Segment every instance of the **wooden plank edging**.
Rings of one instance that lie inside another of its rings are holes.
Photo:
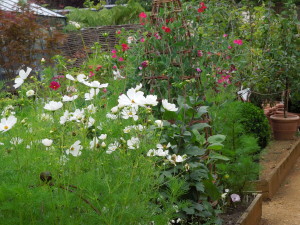
[[[298,140],[292,147],[288,155],[281,160],[270,174],[265,179],[252,182],[251,183],[255,185],[256,189],[256,192],[258,192],[262,194],[263,200],[266,200],[272,198],[279,188],[280,186],[284,181],[288,174],[295,164],[297,160],[300,155],[300,140]]]
[[[236,225],[258,225],[260,222],[262,214],[262,194],[258,194],[247,209],[242,215],[238,221],[237,221]]]

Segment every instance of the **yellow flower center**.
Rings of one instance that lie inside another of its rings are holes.
[[[132,98],[131,103],[135,103],[135,102]]]
[[[75,150],[74,147],[71,147],[70,149],[71,151]]]
[[[133,115],[133,113],[131,112],[129,112],[129,115]]]
[[[6,124],[6,126],[4,126],[4,130],[7,130],[9,128]]]

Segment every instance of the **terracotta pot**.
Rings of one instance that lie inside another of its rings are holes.
[[[275,140],[289,140],[294,139],[296,133],[298,129],[298,126],[299,116],[291,114],[288,114],[288,117],[286,118],[285,119],[283,114],[275,114],[270,117],[272,122],[272,127]]]

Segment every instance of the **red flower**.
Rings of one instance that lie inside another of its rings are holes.
[[[58,82],[54,81],[51,82],[49,87],[54,90],[56,90],[61,86]]]
[[[166,33],[170,33],[171,31],[171,29],[167,27],[163,26],[162,28]]]
[[[124,52],[129,49],[128,45],[126,44],[121,44],[122,48],[123,53]]]
[[[171,29],[167,27],[165,30],[166,33],[170,33],[171,31]]]
[[[205,11],[206,8],[207,10],[207,7],[206,7],[204,2],[201,2],[200,4],[200,8],[198,8],[198,12],[201,13]]]

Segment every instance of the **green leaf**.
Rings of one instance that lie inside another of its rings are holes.
[[[204,181],[203,182],[203,183],[205,187],[205,191],[213,201],[218,200],[220,198],[220,194],[218,189],[215,184],[212,183],[212,181],[208,180]]]
[[[199,135],[201,134],[197,131],[199,130],[193,129],[192,132],[194,135],[195,140],[201,145],[203,145],[206,141],[204,135]]]
[[[204,192],[204,188],[205,188],[203,184],[204,183],[197,182],[195,185],[197,191]],[[199,210],[200,210],[200,209],[199,208]]]
[[[198,130],[202,130],[207,127],[209,127],[211,126],[206,123],[199,123],[192,125],[192,127],[190,128]]]
[[[220,143],[224,141],[226,137],[225,135],[212,135],[214,136],[210,136],[207,140],[208,142],[212,144],[216,143]]]
[[[212,150],[220,150],[225,146],[223,144],[219,143],[212,143],[214,144],[210,144],[207,148],[207,149]]]
[[[213,152],[211,152],[209,156],[211,159],[216,159],[225,161],[229,161],[231,159],[223,155]]]
[[[186,154],[196,156],[201,156],[205,154],[206,150],[204,149],[200,149],[199,147],[195,146],[187,146],[187,147],[184,152]]]
[[[208,112],[207,108],[208,110],[208,106],[202,106],[198,108],[197,112],[197,116],[200,117],[204,114]]]

